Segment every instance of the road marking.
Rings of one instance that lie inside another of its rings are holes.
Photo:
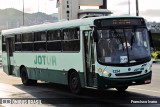
[[[160,91],[150,90],[143,89],[135,88],[130,88],[128,89],[138,90],[151,92],[158,93],[160,93]]]

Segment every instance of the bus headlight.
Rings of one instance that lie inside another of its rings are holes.
[[[108,72],[106,71],[104,71],[103,74],[103,76],[108,76]]]
[[[151,65],[146,69],[149,71],[153,70],[152,69],[152,65]]]

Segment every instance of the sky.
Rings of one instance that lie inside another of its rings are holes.
[[[27,13],[31,13],[42,12],[47,14],[58,13],[58,9],[56,7],[56,1],[58,0],[24,0],[24,11]],[[160,0],[139,0],[139,15],[142,16],[149,21],[153,21],[160,22]],[[112,14],[115,15],[122,15],[127,14],[129,13],[128,8],[129,8],[128,3],[129,0],[107,0],[108,3],[107,8],[114,13]],[[17,9],[22,11],[23,9],[23,0],[0,0],[0,9],[13,8]],[[131,15],[135,16],[136,15],[135,0],[130,0],[130,11]],[[83,8],[99,8],[97,7],[80,7]]]

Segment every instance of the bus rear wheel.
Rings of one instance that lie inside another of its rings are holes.
[[[36,85],[37,84],[37,80],[33,80],[28,78],[28,76],[27,71],[25,67],[24,66],[21,70],[21,80],[23,84],[24,85],[28,86],[29,85]]]
[[[72,72],[69,78],[69,87],[71,92],[75,94],[79,94],[81,91],[81,87],[80,80],[79,76],[77,72]]]
[[[120,92],[125,92],[125,91],[128,87],[129,86],[125,86],[121,87],[117,87],[116,89]]]

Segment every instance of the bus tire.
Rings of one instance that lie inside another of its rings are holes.
[[[79,94],[81,91],[81,87],[80,80],[79,76],[77,72],[72,72],[69,77],[69,87],[71,92],[75,94]]]
[[[21,80],[23,84],[23,85],[27,86],[32,85],[36,85],[37,84],[37,80],[28,79],[28,76],[27,71],[25,67],[24,66],[21,70]]]
[[[117,87],[116,89],[120,92],[125,92],[125,91],[128,87],[129,86],[125,86],[121,87]]]

